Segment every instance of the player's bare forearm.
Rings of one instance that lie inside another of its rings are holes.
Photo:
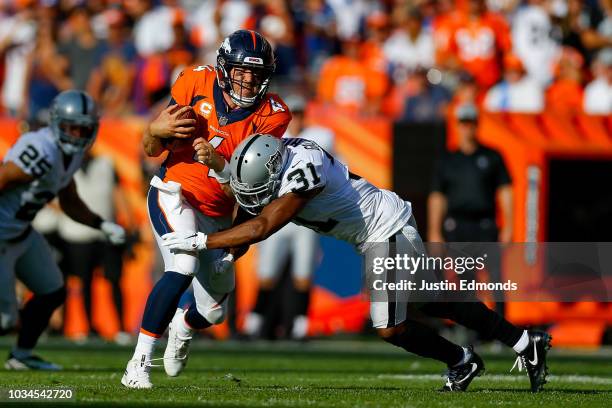
[[[243,210],[237,205],[236,206],[233,217],[232,227],[243,223],[255,217],[254,215],[250,214]],[[228,252],[233,255],[235,260],[237,260],[245,254],[249,250],[249,245],[242,245],[244,246],[229,248]],[[231,189],[229,189],[229,184],[221,184],[222,187],[227,186],[231,193]],[[233,192],[232,195],[233,198]]]
[[[273,201],[263,209],[261,214],[252,219],[235,226],[227,230],[212,234],[208,236],[206,243],[207,249],[224,248],[233,248],[256,243],[264,240],[278,230],[291,221],[307,203],[309,198],[298,195],[293,193],[289,193]]]
[[[103,221],[103,219],[98,215],[91,211],[78,195],[74,179],[68,186],[59,192],[58,196],[61,208],[70,218],[79,223],[92,227],[92,228],[99,229]]]

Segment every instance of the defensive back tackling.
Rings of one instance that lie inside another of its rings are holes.
[[[400,251],[417,257],[424,252],[423,244],[416,228],[410,205],[392,192],[376,188],[365,180],[350,173],[348,169],[311,141],[292,139],[279,140],[269,135],[255,134],[241,143],[232,156],[230,185],[240,206],[256,217],[230,229],[210,234],[191,231],[177,231],[164,235],[165,246],[173,251],[197,250],[235,247],[251,244],[265,239],[286,224],[292,221],[354,244],[363,253],[372,242],[388,242],[377,256],[392,256],[393,245]],[[471,346],[462,347],[446,340],[429,327],[409,317],[409,309],[416,306],[400,301],[371,302],[370,315],[378,334],[386,341],[418,355],[439,360],[448,365],[447,379],[442,391],[464,391],[475,377],[483,373],[484,363]],[[494,338],[516,350],[519,370],[526,369],[534,392],[539,391],[547,380],[546,354],[550,344],[550,337],[546,332],[529,331],[518,328],[480,302],[464,303],[439,302],[419,305],[420,311],[431,316],[450,319],[478,332],[484,338]]]

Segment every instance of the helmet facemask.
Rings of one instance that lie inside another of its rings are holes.
[[[273,68],[244,64],[240,65],[230,64],[225,62],[222,57],[218,57],[218,65],[217,78],[220,86],[224,91],[228,93],[233,102],[241,108],[247,108],[253,106],[264,96],[267,91],[271,77],[273,72]],[[244,76],[249,74],[245,71],[250,71],[251,81],[245,81]],[[251,92],[252,96],[244,95]],[[252,92],[248,91],[253,88]]]

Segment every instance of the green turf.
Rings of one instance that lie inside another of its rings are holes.
[[[178,378],[166,378],[162,368],[155,368],[152,378],[155,385],[153,390],[127,390],[120,385],[120,379],[132,349],[98,343],[80,347],[57,341],[44,344],[39,349],[40,355],[64,366],[65,371],[57,373],[1,371],[0,388],[69,386],[74,388],[77,402],[98,404],[104,406],[123,404],[147,406],[162,405],[257,406],[402,407],[479,407],[483,406],[566,407],[612,407],[612,356],[610,352],[586,353],[570,353],[552,350],[549,363],[552,376],[543,393],[535,394],[529,393],[527,375],[507,373],[513,362],[512,354],[482,353],[487,367],[485,376],[475,379],[467,393],[448,394],[435,391],[442,385],[443,365],[414,357],[381,342],[363,341],[317,341],[304,344],[270,343],[199,342],[194,346],[186,371]],[[0,345],[7,350],[9,342],[3,341]]]

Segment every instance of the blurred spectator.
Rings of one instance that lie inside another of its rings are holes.
[[[501,73],[501,56],[511,50],[511,39],[508,26],[502,16],[488,11],[485,0],[468,0],[468,12],[463,22],[455,29],[451,42],[451,50],[454,55],[450,63],[450,67],[466,69],[474,77],[478,85],[483,88],[488,88],[499,80]]]
[[[166,56],[171,78],[175,78],[186,66],[191,65],[195,63],[197,50],[195,46],[191,41],[188,33],[184,24],[183,14],[177,14],[173,22],[172,27],[174,35],[174,39],[172,44],[166,53]]]
[[[424,123],[441,122],[445,120],[445,115],[447,106],[451,98],[450,92],[444,87],[439,84],[439,78],[435,78],[435,70],[430,71],[429,76],[427,71],[423,69],[419,69],[411,79],[413,91],[413,94],[407,98],[403,112],[399,120],[415,123]],[[438,83],[431,82],[438,79]]]
[[[528,0],[527,4],[519,9],[512,21],[512,40],[515,54],[521,59],[528,76],[539,82],[543,86],[547,85],[552,79],[552,70],[554,61],[560,51],[560,47],[557,41],[552,37],[553,29],[551,18],[546,8],[544,7],[547,0]]]
[[[161,5],[153,8],[151,0],[126,0],[124,4],[126,11],[135,22],[133,32],[136,49],[140,55],[145,57],[158,53],[167,51],[171,47],[175,40],[173,27],[174,23],[182,12],[177,6],[177,0],[164,0]]]
[[[416,9],[407,10],[403,8],[395,15],[397,28],[386,41],[383,47],[384,53],[387,59],[392,66],[393,72],[392,76],[395,82],[401,82],[406,78],[406,74],[414,72],[418,68],[428,68],[434,65],[434,46],[432,34],[423,28],[423,19],[421,13]]]
[[[251,6],[247,0],[199,0],[200,3],[198,7],[191,15],[187,16],[188,24],[191,28],[191,37],[194,42],[201,50],[202,63],[215,63],[216,51],[221,40],[234,31],[243,27],[246,20],[251,14]]]
[[[132,108],[130,100],[136,68],[136,49],[130,37],[124,14],[118,9],[112,9],[105,13],[107,28],[107,51],[92,72],[88,86],[89,93],[97,101],[102,112],[107,115],[118,115],[131,112]]]
[[[342,42],[342,54],[329,58],[321,69],[317,93],[320,101],[367,114],[374,114],[380,111],[382,97],[387,89],[387,80],[379,75],[371,75],[375,72],[369,67],[364,65],[359,57],[359,43],[355,38]]]
[[[59,52],[68,59],[70,77],[72,81],[72,86],[77,89],[86,90],[92,71],[99,65],[108,49],[106,43],[97,39],[94,34],[90,21],[91,16],[89,10],[84,7],[77,7],[71,13],[68,22],[71,29],[71,37],[59,45]]]
[[[337,46],[336,37],[336,17],[332,9],[328,6],[324,0],[305,0],[304,7],[304,11],[301,23],[303,27],[304,39],[304,57],[307,70],[308,80],[309,84],[314,85],[319,77],[319,72],[322,66],[326,61],[334,52]]]
[[[582,0],[567,0],[567,9],[565,15],[561,12],[560,26],[562,31],[563,40],[563,44],[574,48],[589,62],[592,53],[603,47],[612,46],[612,36],[606,36],[605,24],[601,35],[597,28],[602,21],[602,16],[595,4]]]
[[[254,2],[253,12],[244,25],[245,28],[257,31],[264,35],[271,44],[274,49],[276,60],[276,64],[275,77],[277,81],[281,81],[286,77],[293,74],[294,78],[298,73],[296,70],[297,64],[297,55],[295,47],[295,41],[293,21],[290,11],[285,0],[259,0]]]
[[[372,12],[371,5],[376,1],[366,0],[326,0],[326,1],[332,9],[337,17],[337,34],[340,40],[344,40],[352,38],[359,35],[365,19],[369,12]]]
[[[366,25],[365,38],[361,46],[360,54],[363,61],[370,68],[386,78],[387,74],[387,60],[383,48],[385,41],[388,36],[388,28],[389,20],[387,15],[381,12],[377,12],[370,15],[366,20]]]
[[[581,111],[583,98],[582,77],[582,69],[584,62],[584,58],[574,49],[570,47],[563,47],[558,61],[555,66],[555,79],[552,85],[548,89],[546,95],[546,100],[547,108],[562,114],[566,114],[575,113]]]
[[[4,60],[4,79],[2,83],[2,104],[12,116],[17,115],[26,103],[26,85],[27,63],[28,56],[33,49],[36,36],[36,25],[34,9],[30,6],[35,0],[18,2],[17,11],[13,16],[0,17],[0,54]]]
[[[86,313],[92,335],[96,333],[93,321],[92,298],[92,282],[96,268],[102,266],[104,275],[112,286],[113,301],[119,322],[120,330],[115,340],[119,343],[125,342],[129,337],[125,331],[123,321],[123,298],[120,285],[122,270],[122,254],[125,247],[110,245],[99,231],[75,222],[63,214],[58,225],[59,234],[65,242],[65,263],[68,274],[79,277],[82,282],[82,291]],[[111,158],[102,156],[94,156],[89,151],[84,159],[82,168],[76,173],[74,177],[79,193],[86,204],[98,214],[107,220],[114,220],[118,210],[127,211],[127,219],[133,222],[133,218],[126,200],[118,184],[118,178]]]
[[[435,51],[435,60],[437,65],[446,68],[451,63],[452,55],[452,45],[454,31],[464,20],[464,15],[455,5],[454,0],[439,0],[435,2],[435,15],[431,24],[433,38]]]
[[[536,80],[531,77],[526,75],[521,61],[515,54],[507,54],[504,58],[504,76],[502,81],[490,89],[487,93],[484,100],[484,105],[485,109],[490,111],[521,112],[534,113],[542,111],[544,107],[544,95],[543,88]]]
[[[607,115],[612,114],[612,48],[607,48],[600,52],[592,65],[593,81],[586,86],[584,94],[584,108],[585,112],[590,114]]]
[[[27,120],[35,126],[48,122],[48,109],[54,97],[60,92],[73,87],[73,83],[68,74],[68,61],[60,55],[57,48],[56,29],[52,20],[45,18],[39,20],[34,49],[28,54],[27,63],[25,93],[26,97],[19,113],[20,117]]]

